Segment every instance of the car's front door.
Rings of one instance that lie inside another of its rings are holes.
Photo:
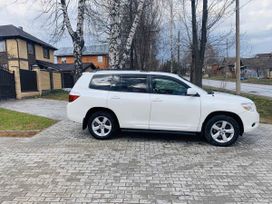
[[[150,129],[158,130],[183,131],[188,131],[192,132],[196,131],[199,123],[200,117],[200,96],[187,96],[186,93],[189,86],[177,79],[172,77],[158,76],[151,76],[151,102],[150,125]]]
[[[108,97],[108,106],[111,110],[115,112],[119,121],[121,128],[138,129],[148,129],[149,122],[150,106],[150,95],[148,92],[148,81],[146,75],[126,75],[113,75],[111,90]]]

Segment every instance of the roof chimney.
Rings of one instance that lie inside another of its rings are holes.
[[[19,29],[23,30],[23,27],[22,26],[18,26]]]

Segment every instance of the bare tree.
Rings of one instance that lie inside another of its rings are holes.
[[[109,15],[110,19],[109,34],[109,63],[110,67],[114,69],[118,69],[120,61],[120,56],[121,36],[121,18],[120,16],[121,0],[110,0],[109,5]]]
[[[203,0],[202,22],[201,29],[201,34],[200,41],[198,35],[196,11],[196,0],[191,0],[192,18],[192,67],[191,71],[190,80],[194,83],[199,86],[202,86],[202,70],[204,63],[204,59],[207,40],[207,31],[208,11],[208,0]]]
[[[144,5],[143,10],[137,30],[135,34],[130,54],[130,69],[136,68],[141,70],[145,70],[156,69],[158,66],[158,61],[156,58],[158,51],[157,46],[159,41],[158,36],[160,29],[160,18],[161,12],[158,2],[154,0],[146,0]],[[123,25],[127,25],[122,32],[126,37],[130,30],[130,26],[133,22],[134,17],[137,11],[139,1],[135,0],[129,0],[127,5],[124,6],[128,7],[126,9]]]
[[[192,53],[192,62],[190,80],[199,86],[202,86],[202,71],[204,64],[205,54],[207,42],[210,34],[217,23],[221,21],[230,11],[231,6],[234,2],[234,0],[215,0],[207,1],[209,0],[204,0],[200,3],[199,1],[195,0],[190,0],[190,5],[191,15],[189,18],[188,12],[188,8],[189,8],[187,0],[182,0],[183,8],[182,12],[183,18],[182,18],[186,32],[188,43]]]
[[[70,2],[72,1],[60,0],[42,0],[42,8],[43,10],[41,16],[46,16],[46,25],[49,29],[53,28],[53,32],[52,36],[55,41],[59,40],[67,31],[72,40],[73,46],[73,50],[75,70],[74,77],[76,81],[81,75],[82,71],[82,51],[84,47],[85,42],[84,37],[84,25],[92,19],[86,17],[90,15],[92,3],[90,0],[81,0]]]
[[[132,45],[135,34],[140,21],[140,18],[142,14],[145,0],[139,0],[138,6],[131,26],[127,36],[123,36],[121,33],[124,25],[122,24],[124,16],[124,6],[127,2],[127,0],[109,0],[109,5],[108,9],[110,21],[109,32],[109,43],[110,51],[109,49],[110,63],[110,67],[113,69],[123,69],[126,63],[129,58]]]
[[[63,15],[63,22],[71,37],[73,42],[73,49],[75,68],[75,79],[77,80],[81,75],[83,67],[82,66],[82,59],[81,61],[83,47],[84,47],[83,29],[84,21],[84,16],[86,4],[86,0],[79,0],[78,3],[78,10],[76,30],[73,30],[67,9],[67,5],[66,0],[61,0],[61,8]]]

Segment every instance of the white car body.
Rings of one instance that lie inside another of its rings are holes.
[[[71,95],[77,95],[80,97],[67,105],[67,114],[69,119],[76,122],[82,123],[89,110],[93,108],[106,108],[110,110],[116,115],[121,129],[134,129],[159,130],[189,132],[201,132],[204,121],[212,114],[221,112],[233,114],[240,119],[243,131],[241,133],[250,131],[259,126],[259,115],[253,102],[249,99],[242,97],[229,94],[221,93],[208,94],[207,92],[175,74],[159,72],[122,71],[99,71],[91,73],[84,73],[70,92]],[[105,90],[98,90],[89,88],[92,77],[96,75],[109,75],[135,74],[139,75],[164,76],[170,77],[180,81],[198,93],[198,96],[178,95],[168,95],[148,93],[121,92]],[[242,104],[252,104],[252,110],[246,110]]]

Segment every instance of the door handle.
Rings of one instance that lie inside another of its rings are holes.
[[[155,98],[157,99],[153,99],[152,102],[162,102],[163,100],[159,98]]]
[[[117,100],[121,98],[118,96],[114,96],[110,99]]]

